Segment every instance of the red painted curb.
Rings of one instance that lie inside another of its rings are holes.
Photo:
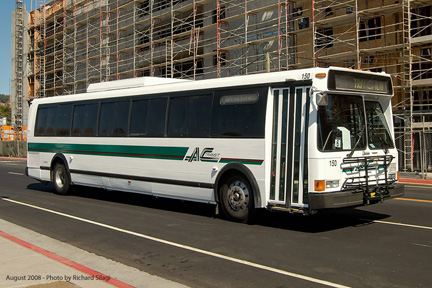
[[[92,269],[70,260],[61,256],[39,247],[20,239],[6,233],[0,230],[0,236],[1,236],[11,241],[47,257],[61,263],[77,270],[86,274],[94,277],[99,280],[110,284],[116,287],[123,288],[135,288],[135,287],[120,281],[104,274],[96,271]]]
[[[21,160],[27,160],[27,158],[22,158],[12,157],[0,156],[0,159],[6,159]]]
[[[432,186],[432,180],[420,179],[399,179],[399,182],[403,183],[407,183],[422,184],[431,184]]]

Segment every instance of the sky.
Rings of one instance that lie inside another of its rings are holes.
[[[0,94],[4,94],[9,95],[11,90],[11,48],[12,43],[11,34],[12,28],[11,23],[12,13],[15,9],[15,0],[2,0],[0,6],[0,38],[2,43],[0,45]],[[35,7],[36,0],[24,0],[25,8],[29,13],[30,11],[32,1]]]

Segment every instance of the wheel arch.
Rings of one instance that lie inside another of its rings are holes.
[[[68,162],[65,156],[61,153],[56,153],[58,154],[55,154],[51,161],[50,168],[50,181],[53,181],[53,174],[54,168],[57,163],[63,164],[65,167],[68,177],[70,183],[68,184],[72,184],[71,177],[69,169]]]
[[[254,208],[261,207],[261,196],[259,187],[257,182],[253,174],[249,168],[242,164],[238,163],[229,163],[222,168],[219,172],[216,178],[214,190],[216,203],[220,203],[219,194],[220,188],[224,181],[229,177],[233,175],[238,174],[242,175],[248,180],[253,192],[254,202]]]

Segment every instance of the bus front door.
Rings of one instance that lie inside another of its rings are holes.
[[[307,193],[307,125],[309,117],[309,87],[290,87],[292,88],[273,89],[273,94],[274,98],[273,109],[272,144],[271,185],[269,203],[282,208],[303,208],[308,198],[304,193]]]

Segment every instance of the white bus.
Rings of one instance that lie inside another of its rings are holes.
[[[324,209],[372,204],[403,195],[403,185],[398,183],[397,151],[394,142],[391,99],[393,91],[390,75],[331,67],[308,69],[195,81],[156,78],[148,77],[90,85],[87,93],[33,100],[29,111],[28,136],[27,175],[43,182],[53,182],[57,194],[66,194],[71,185],[82,185],[214,204],[231,220],[246,221],[256,208],[311,214]]]

